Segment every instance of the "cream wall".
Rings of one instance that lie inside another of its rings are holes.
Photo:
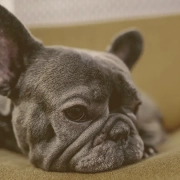
[[[40,26],[59,25],[84,24],[95,22],[107,21],[121,19],[121,20],[130,19],[159,16],[164,16],[169,15],[176,14],[180,13],[180,0],[0,0],[2,2],[9,7],[14,5],[14,11],[17,16],[28,26]]]

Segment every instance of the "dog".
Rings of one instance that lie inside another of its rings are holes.
[[[46,171],[70,172],[93,173],[111,170],[140,161],[142,159],[156,154],[155,148],[165,137],[161,114],[153,101],[137,89],[134,84],[130,73],[134,65],[142,53],[143,45],[142,35],[136,30],[128,30],[117,35],[108,48],[106,52],[99,52],[90,50],[57,46],[45,46],[31,35],[17,18],[5,9],[4,7],[0,6],[0,105],[0,139],[1,147],[22,153],[29,158],[32,164]]]

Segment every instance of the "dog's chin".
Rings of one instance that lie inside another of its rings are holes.
[[[121,167],[125,165],[137,162],[141,159],[143,155],[144,147],[143,142],[139,135],[132,135],[134,136],[129,136],[127,140],[120,140],[116,142],[109,140],[104,141],[104,142],[96,146],[92,147],[92,143],[89,143],[85,146],[71,159],[70,164],[70,170],[72,171],[86,173],[94,173],[106,171],[116,169]]]

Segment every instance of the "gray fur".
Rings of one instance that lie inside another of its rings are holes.
[[[44,46],[30,35],[18,20],[0,5],[0,52],[3,56],[0,57],[0,93],[9,97],[15,105],[12,114],[12,123],[14,132],[18,146],[23,154],[27,155],[30,160],[35,166],[48,171],[98,172],[110,170],[139,161],[143,158],[145,147],[143,140],[139,134],[139,122],[144,123],[144,119],[136,119],[136,109],[140,106],[141,100],[139,93],[132,80],[131,75],[129,70],[140,55],[142,43],[141,36],[137,38],[138,31],[130,31],[120,38],[120,43],[124,42],[123,37],[130,37],[125,47],[130,47],[123,56],[125,60],[121,60],[118,55],[123,53],[105,52],[101,52],[58,46],[60,47],[48,47]],[[80,105],[86,108],[88,116],[82,121],[73,121],[67,118],[65,114],[65,110],[76,105]],[[147,109],[139,113],[149,112],[158,125],[157,132],[157,137],[163,131],[159,122],[159,118],[154,111]],[[135,52],[138,45],[138,53],[132,57],[130,52]],[[9,26],[14,29],[13,33],[9,30]],[[130,65],[126,64],[126,60],[131,61]],[[152,140],[150,146],[154,146],[154,140]],[[135,44],[134,46],[129,46],[129,42]],[[9,21],[11,25],[3,23]],[[138,117],[145,117],[140,115],[138,113]]]

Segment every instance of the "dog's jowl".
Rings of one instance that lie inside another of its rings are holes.
[[[132,80],[130,71],[142,52],[143,42],[141,34],[135,30],[129,30],[119,34],[108,48],[107,52],[100,52],[88,50],[64,47],[46,47],[32,36],[16,18],[4,8],[0,5],[0,93],[2,96],[0,98],[0,135],[4,137],[0,139],[1,147],[16,151],[20,150],[35,166],[48,171],[54,171],[99,172],[119,168],[125,165],[137,162],[143,158],[155,154],[154,147],[164,139],[164,132],[161,123],[161,116],[157,108],[151,100],[137,90]]]

